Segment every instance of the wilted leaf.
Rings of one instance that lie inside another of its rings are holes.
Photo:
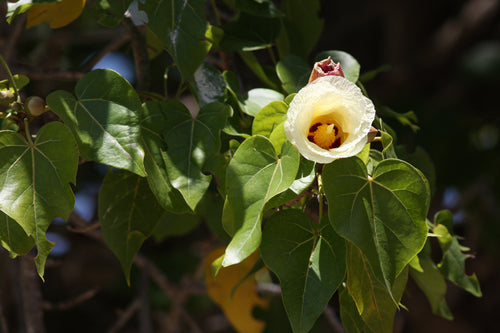
[[[0,209],[19,224],[28,236],[32,237],[37,247],[38,254],[35,259],[38,273],[43,279],[45,261],[54,244],[46,239],[45,233],[52,220],[56,217],[67,219],[73,208],[75,199],[69,183],[75,183],[78,160],[78,154],[76,144],[71,133],[66,126],[57,122],[52,122],[41,127],[34,144],[28,143],[22,135],[11,131],[0,131]]]
[[[264,323],[255,319],[252,314],[254,307],[266,308],[268,305],[268,300],[260,297],[256,291],[256,283],[254,275],[247,278],[248,271],[250,272],[258,258],[258,254],[256,253],[237,265],[221,268],[215,279],[213,276],[211,266],[212,262],[224,253],[224,248],[217,248],[208,254],[204,261],[205,272],[204,277],[208,295],[222,308],[226,316],[233,326],[239,332],[262,332],[265,327]],[[233,287],[239,284],[238,288],[233,291]],[[240,283],[244,278],[244,282]]]
[[[226,250],[223,266],[227,266],[241,262],[259,247],[261,240],[261,223],[263,210],[267,201],[275,195],[284,191],[293,183],[299,166],[300,156],[297,150],[287,141],[283,146],[281,156],[277,155],[271,142],[263,136],[253,136],[243,142],[239,147],[229,164],[226,175],[227,193],[223,216],[224,227],[233,238]]]
[[[77,140],[81,155],[84,159],[96,161],[100,163],[131,171],[141,176],[146,176],[143,163],[144,152],[140,144],[140,120],[141,104],[138,96],[133,87],[122,77],[117,73],[111,70],[94,70],[79,80],[75,88],[76,99],[72,94],[65,91],[56,91],[47,96],[47,104],[65,123],[71,129]]]
[[[86,0],[62,0],[57,2],[45,4],[38,4],[30,8],[28,12],[26,26],[28,28],[35,26],[42,23],[49,23],[52,29],[60,28],[76,20],[80,15],[85,5]]]
[[[289,209],[275,213],[267,221],[263,233],[261,248],[261,255],[265,264],[279,277],[284,305],[294,332],[308,332],[324,309],[335,291],[345,277],[345,241],[334,232],[326,216],[320,225],[314,223],[301,210]]]

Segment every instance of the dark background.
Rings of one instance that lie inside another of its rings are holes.
[[[313,54],[330,49],[344,50],[359,60],[363,73],[390,64],[390,70],[380,74],[365,85],[371,98],[399,112],[415,111],[421,129],[416,133],[394,121],[387,120],[399,133],[399,141],[412,150],[417,145],[424,147],[433,160],[437,175],[430,215],[444,207],[454,212],[456,233],[464,237],[461,243],[469,247],[475,258],[467,261],[468,272],[475,272],[480,280],[483,297],[477,298],[450,284],[446,300],[456,320],[450,322],[432,314],[424,296],[411,280],[402,303],[410,309],[397,315],[395,329],[399,332],[496,332],[499,326],[496,316],[500,305],[500,207],[499,203],[500,135],[500,2],[495,0],[385,1],[331,1],[323,0],[321,14],[325,21],[323,34]],[[53,256],[48,263],[45,284],[39,286],[45,306],[45,320],[48,332],[100,332],[115,327],[140,293],[147,292],[148,306],[140,309],[154,318],[155,327],[173,327],[168,312],[172,302],[153,285],[143,281],[138,271],[134,271],[132,287],[127,287],[117,261],[109,250],[96,239],[69,232],[65,226],[57,225],[50,228],[66,237],[70,248],[60,256]],[[9,26],[0,19],[0,51],[9,61],[13,72],[28,75],[32,81],[26,89],[27,93],[45,97],[51,91],[61,88],[71,90],[82,73],[91,68],[88,57],[107,48],[131,54],[127,41],[120,41],[125,33],[122,26],[110,30],[91,23],[92,12],[85,12],[77,21],[62,29],[51,30],[44,26],[23,30],[23,20],[19,19]],[[161,244],[149,239],[142,251],[153,258],[175,284],[184,284],[187,275],[196,285],[200,274],[198,264],[205,248],[213,239],[207,239],[208,229],[202,225],[188,235],[171,238]],[[4,314],[9,326],[15,331],[23,328],[18,299],[21,259],[11,260],[2,249],[0,255],[0,297]],[[230,331],[219,310],[211,304],[205,295],[193,294],[186,304],[187,309],[206,332]],[[78,190],[94,200],[102,173],[92,165],[87,164],[80,167]],[[259,314],[273,319],[276,325],[286,325],[286,317],[278,301],[274,301],[271,314]],[[125,326],[122,332],[145,331],[140,311]],[[161,56],[152,63],[153,82],[162,72],[165,61]],[[59,309],[54,306],[89,292],[93,294],[87,299]],[[242,73],[249,79],[248,86],[263,86],[251,73]],[[328,331],[324,318],[319,320],[316,331]]]

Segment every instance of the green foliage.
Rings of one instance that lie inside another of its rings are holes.
[[[286,190],[294,181],[299,165],[300,157],[298,152],[288,141],[283,145],[280,157],[276,153],[274,147],[268,139],[262,136],[252,136],[244,141],[237,150],[227,168],[226,183],[228,187],[222,222],[226,231],[233,236],[226,250],[222,265],[227,266],[241,262],[259,247],[262,235],[261,230],[262,213],[266,202],[274,196]]]
[[[137,94],[131,85],[116,72],[109,70],[95,70],[84,76],[77,84],[75,88],[76,99],[72,94],[65,91],[56,91],[47,96],[47,104],[65,123],[71,130],[78,143],[80,154],[84,159],[94,161],[130,171],[142,176],[146,176],[143,163],[144,153],[140,143],[140,127],[139,127],[141,104]],[[103,90],[103,85],[109,88]]]
[[[148,13],[148,18],[147,27],[160,39],[164,42],[167,50],[181,73],[183,80],[191,79],[197,69],[205,58],[212,45],[206,36],[209,26],[203,16],[203,0],[194,0],[188,1],[165,0],[155,1],[139,2],[139,8]]]
[[[313,223],[306,214],[299,210],[291,209],[277,212],[268,220],[264,229],[261,248],[263,261],[279,277],[283,295],[283,301],[294,332],[308,332],[318,317],[323,311],[331,297],[345,277],[345,241],[334,232],[327,218],[324,218],[321,224]]]
[[[347,332],[391,332],[395,315],[410,276],[426,296],[433,312],[447,319],[454,318],[446,303],[446,279],[479,298],[482,294],[476,275],[467,275],[464,261],[470,257],[454,232],[451,212],[441,210],[430,223],[427,219],[431,196],[437,177],[430,157],[420,146],[410,152],[397,143],[396,132],[381,119],[389,116],[414,131],[418,130],[416,114],[412,111],[401,114],[377,103],[377,115],[372,125],[379,130],[373,142],[361,141],[362,150],[324,165],[305,158],[287,137],[287,112],[308,81],[312,66],[306,59],[322,60],[329,57],[342,66],[346,79],[338,80],[366,93],[360,81],[372,78],[377,71],[364,73],[355,57],[341,50],[330,50],[311,55],[323,28],[319,1],[285,0],[279,8],[270,0],[191,1],[165,0],[138,2],[147,17],[146,33],[157,38],[147,46],[164,48],[177,72],[163,67],[161,72],[181,76],[154,91],[139,92],[117,72],[108,69],[91,71],[78,80],[73,93],[60,89],[46,96],[48,117],[35,118],[26,111],[19,91],[29,84],[28,76],[12,75],[1,58],[9,78],[0,82],[2,97],[0,144],[0,243],[14,258],[35,249],[38,274],[43,278],[45,262],[53,246],[45,234],[55,216],[67,220],[76,204],[72,189],[79,166],[92,161],[109,167],[98,196],[98,214],[102,236],[119,261],[129,285],[134,257],[151,235],[160,243],[199,229],[206,233],[207,243],[227,246],[202,265],[230,276],[232,285],[213,285],[211,292],[232,295],[248,280],[263,272],[280,283],[283,304],[294,333],[311,330],[337,291],[342,323]],[[118,25],[131,1],[99,0],[87,14],[106,26]],[[326,110],[340,119],[335,128],[350,122],[348,102]],[[241,272],[245,259],[258,257],[258,251],[266,267],[258,266]],[[28,9],[35,1],[23,6],[8,5],[11,18]],[[440,261],[434,263],[430,235],[442,251]],[[180,101],[183,94],[194,96],[196,106],[190,109]],[[166,86],[176,85],[176,95],[166,95]],[[250,74],[264,85],[246,82]],[[345,138],[361,127],[353,123]],[[306,145],[317,145],[303,132]],[[39,125],[35,140],[29,131]],[[222,302],[231,310],[231,296]],[[305,133],[317,124],[304,124]],[[225,311],[237,317],[238,311]]]
[[[37,247],[38,252],[36,260],[38,274],[42,277],[44,272],[46,258],[54,245],[46,239],[45,233],[51,221],[56,217],[67,219],[73,208],[75,199],[69,183],[75,183],[78,157],[75,141],[67,127],[60,123],[55,122],[43,126],[34,142],[27,142],[23,136],[12,131],[0,131],[0,207],[2,211],[21,226],[25,233],[33,239]],[[19,229],[12,236],[21,240],[21,244],[9,245],[11,251],[18,247],[22,248],[22,255],[27,241]]]

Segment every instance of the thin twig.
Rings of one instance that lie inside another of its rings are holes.
[[[177,314],[184,319],[184,320],[189,326],[190,332],[197,333],[201,333],[202,331],[192,317],[184,310],[183,305],[185,294],[183,298],[181,293],[177,292],[173,285],[171,285],[165,276],[157,266],[153,264],[150,260],[138,253],[134,258],[134,263],[151,277],[162,291],[164,291],[169,297],[172,303],[172,313]]]
[[[118,38],[110,43],[104,48],[100,51],[87,63],[83,69],[83,72],[87,72],[91,70],[101,59],[109,53],[113,51],[118,49],[126,43],[130,41],[131,38],[129,34],[120,34],[119,38]]]
[[[92,298],[97,294],[99,288],[95,288],[87,291],[83,293],[72,299],[65,301],[57,303],[53,303],[45,301],[42,305],[44,310],[48,311],[59,310],[67,310],[79,305]]]
[[[119,319],[108,332],[111,333],[115,333],[122,329],[125,325],[140,308],[141,307],[142,299],[141,297],[137,297],[129,306],[120,316]]]
[[[144,35],[139,30],[132,21],[131,19],[125,18],[122,22],[125,27],[128,31],[131,39],[131,44],[134,55],[135,66],[137,79],[136,88],[138,90],[148,90],[150,81],[150,70],[149,57],[147,51],[147,46]]]
[[[70,226],[67,226],[67,230],[74,233],[87,233],[94,230],[98,229],[100,227],[100,223],[98,222],[96,222],[87,227],[83,228],[74,228]]]

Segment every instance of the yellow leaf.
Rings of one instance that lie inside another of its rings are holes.
[[[234,286],[239,283],[245,278],[254,265],[258,258],[258,254],[256,252],[239,264],[221,268],[216,278],[213,277],[211,263],[225,252],[225,248],[217,248],[208,254],[204,263],[205,273],[204,271],[205,282],[208,294],[212,299],[216,303],[222,308],[226,316],[235,329],[241,333],[253,333],[262,332],[265,327],[265,323],[255,319],[252,315],[252,311],[255,306],[267,308],[269,300],[262,298],[257,294],[255,289],[256,283],[254,274],[238,286],[233,295],[231,293]]]
[[[39,4],[33,6],[28,10],[26,27],[29,28],[42,23],[49,23],[51,28],[53,29],[62,27],[70,23],[79,17],[85,5],[86,0],[62,0],[62,1],[46,4]]]

